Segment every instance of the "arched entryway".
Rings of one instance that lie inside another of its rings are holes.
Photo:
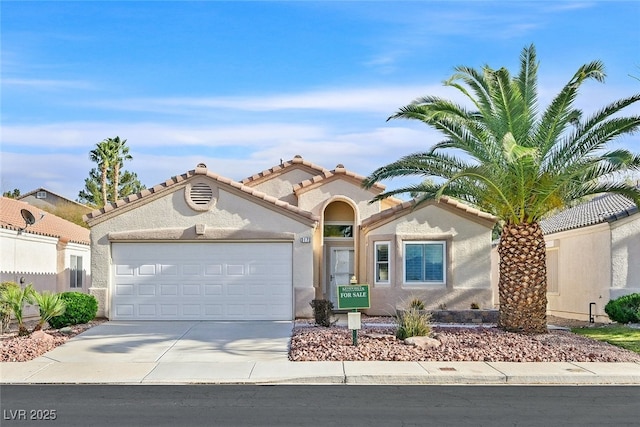
[[[325,286],[324,293],[326,298],[332,301],[337,309],[337,286],[349,284],[351,277],[355,275],[357,258],[355,253],[357,232],[357,216],[353,203],[342,199],[336,199],[327,204],[323,212],[323,249]]]

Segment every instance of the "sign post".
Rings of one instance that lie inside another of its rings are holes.
[[[349,329],[352,329],[353,341],[353,345],[357,346],[357,330],[361,328],[360,321],[360,313],[357,309],[363,309],[370,308],[370,301],[369,284],[352,284],[338,286],[338,309],[352,309],[353,313],[348,313],[348,323]]]

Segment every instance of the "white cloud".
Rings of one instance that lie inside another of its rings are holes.
[[[103,100],[82,104],[91,107],[96,107],[113,110],[119,110],[187,115],[193,114],[194,111],[229,110],[235,110],[255,112],[264,112],[288,110],[304,111],[309,110],[317,110],[341,112],[347,111],[369,113],[373,112],[387,114],[399,106],[407,104],[417,96],[427,93],[443,93],[443,88],[439,83],[437,86],[415,85],[362,88],[342,88],[311,91],[299,93],[276,95],[220,97],[185,97],[165,98],[157,97],[108,100]]]
[[[77,80],[59,80],[37,79],[13,78],[9,78],[5,79],[2,79],[2,85],[8,87],[24,87],[42,90],[61,90],[76,89],[87,90],[96,89],[96,86],[92,82]]]

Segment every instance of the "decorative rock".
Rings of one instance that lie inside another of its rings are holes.
[[[424,336],[416,336],[412,337],[407,337],[404,341],[406,344],[415,346],[421,348],[437,348],[441,346],[441,342],[433,338],[428,337]]]
[[[372,332],[370,333],[363,333],[362,336],[374,339],[383,340],[394,340],[397,338],[394,336],[389,334],[377,333]]]
[[[74,332],[72,328],[68,326],[67,326],[60,329],[59,328],[59,332],[65,335],[70,335]]]
[[[40,330],[33,332],[31,335],[32,339],[37,340],[43,340],[52,341],[53,337],[45,332],[41,330]]]

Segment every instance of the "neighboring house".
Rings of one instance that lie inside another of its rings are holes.
[[[91,208],[75,201],[71,200],[44,188],[39,188],[19,196],[17,199],[28,203],[31,205],[54,213],[56,209],[63,209],[69,206],[72,206],[83,210],[87,213],[91,211]]]
[[[0,202],[0,278],[2,282],[9,281],[24,285],[32,283],[37,291],[47,290],[54,292],[73,291],[88,292],[90,285],[90,251],[89,230],[65,220],[22,201],[1,197]],[[36,220],[35,224],[27,226],[21,212],[22,210],[29,211]],[[27,315],[38,314],[27,310]]]
[[[313,299],[336,299],[336,287],[356,276],[358,283],[369,283],[371,291],[371,314],[389,314],[416,295],[429,307],[468,308],[472,301],[488,308],[492,300],[490,273],[491,230],[495,220],[492,216],[447,198],[415,207],[413,203],[393,199],[369,203],[383,188],[380,184],[366,190],[361,187],[362,178],[339,165],[332,171],[297,157],[239,182],[217,175],[202,164],[184,174],[87,215],[86,220],[91,229],[93,282],[90,291],[100,302],[99,314],[114,319],[288,320],[312,315],[310,303]]]
[[[617,194],[604,194],[587,202],[565,210],[542,221],[541,226],[544,231],[547,249],[548,305],[548,313],[559,317],[589,320],[590,312],[595,321],[609,321],[603,308],[608,301],[627,294],[640,292],[640,216],[637,206],[630,200]],[[497,254],[494,254],[494,271],[497,271]],[[497,289],[497,274],[494,274],[494,288]]]

